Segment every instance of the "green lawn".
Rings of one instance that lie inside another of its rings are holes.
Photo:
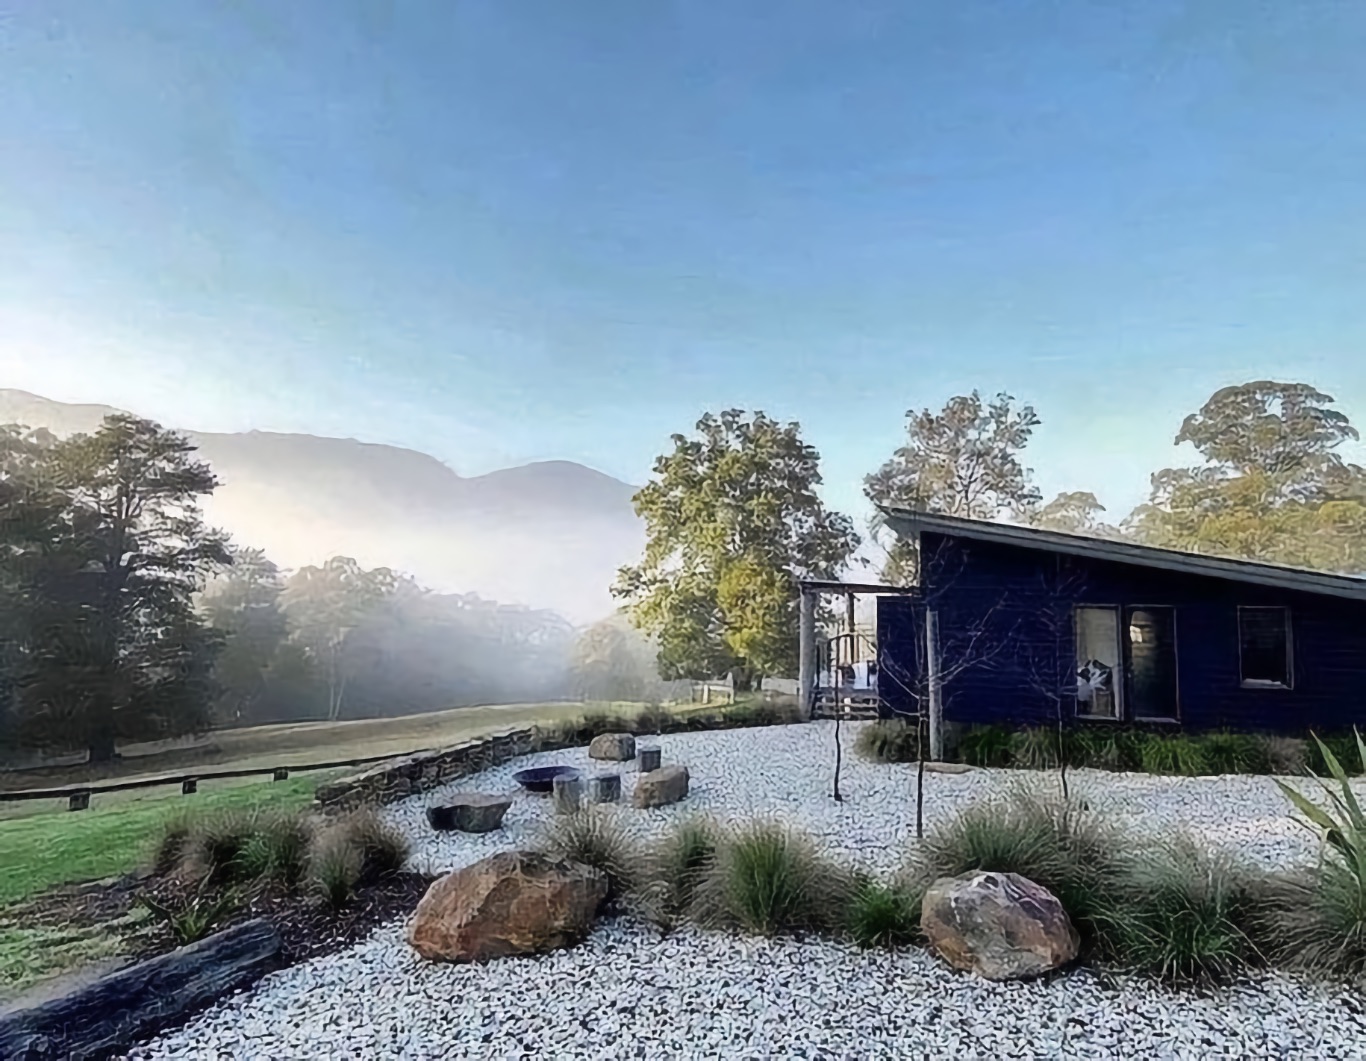
[[[57,811],[0,821],[0,908],[33,896],[58,885],[114,877],[134,870],[148,858],[164,823],[184,813],[196,814],[231,808],[271,807],[302,808],[311,803],[316,786],[330,774],[303,774],[282,782],[263,781],[212,788],[206,782],[199,793],[182,797],[177,790],[153,789],[140,797],[124,799],[101,806],[95,801],[88,811]]]

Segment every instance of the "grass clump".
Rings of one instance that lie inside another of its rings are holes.
[[[598,870],[608,878],[610,899],[621,899],[634,889],[640,878],[640,855],[636,845],[617,815],[596,807],[587,807],[571,814],[555,817],[542,839],[541,847],[546,854],[582,864]]]
[[[344,816],[318,834],[317,842],[321,845],[337,844],[354,852],[357,869],[356,885],[361,886],[372,884],[401,871],[411,850],[409,842],[401,832],[387,823],[371,808],[363,807]]]
[[[985,801],[971,807],[926,837],[912,858],[904,878],[910,894],[915,897],[916,915],[925,891],[935,880],[979,870],[1016,873],[1049,890],[1067,911],[1086,942],[1094,942],[1103,932],[1110,910],[1109,903],[1123,875],[1127,852],[1126,839],[1113,825],[1078,802],[1020,785],[1006,801]]]
[[[899,884],[886,884],[870,878],[860,880],[848,906],[846,927],[850,937],[858,946],[868,948],[890,948],[911,944],[919,938],[919,924],[917,904],[912,894]]]
[[[243,845],[238,857],[240,876],[248,880],[273,881],[291,889],[297,885],[306,870],[308,849],[312,834],[311,824],[302,814],[272,814],[259,819],[254,830]]]
[[[1060,764],[1059,736],[1055,730],[1038,727],[1030,727],[1011,733],[1009,752],[1010,765],[1027,769],[1056,769]]]
[[[653,845],[647,854],[645,888],[653,918],[663,925],[671,925],[694,912],[699,891],[715,867],[720,841],[720,828],[705,818],[690,818],[677,823],[671,831]]]
[[[855,745],[855,752],[866,760],[884,763],[903,763],[916,762],[919,758],[917,734],[917,728],[903,720],[879,720],[860,729]]]
[[[1307,742],[1297,738],[1278,736],[1263,737],[1269,772],[1277,775],[1288,776],[1304,774],[1309,766],[1309,751]]]
[[[1260,874],[1225,851],[1210,851],[1192,838],[1182,836],[1157,851],[1150,850],[1132,860],[1114,897],[1118,900],[1102,919],[1106,928],[1107,956],[1122,966],[1174,985],[1210,985],[1231,979],[1263,958],[1256,942],[1259,924],[1266,916]]]
[[[1219,775],[1232,774],[1267,774],[1272,772],[1268,741],[1256,735],[1223,731],[1205,734],[1199,741],[1205,758],[1206,772]]]
[[[970,765],[982,767],[1004,767],[1010,765],[1013,740],[1013,732],[1005,727],[991,725],[973,727],[963,734],[959,747],[959,753],[963,761]]]
[[[341,908],[351,899],[361,879],[364,866],[360,851],[339,834],[319,836],[309,853],[308,882],[312,890],[333,908]]]
[[[1146,735],[1140,747],[1140,760],[1143,771],[1152,774],[1183,776],[1197,776],[1209,773],[1209,762],[1202,742],[1185,735]]]
[[[761,935],[809,931],[815,932],[837,930],[856,885],[851,875],[822,857],[809,840],[776,821],[758,821],[747,824],[729,835],[720,844],[714,864],[699,887],[694,906],[701,921],[721,926],[733,926]]]

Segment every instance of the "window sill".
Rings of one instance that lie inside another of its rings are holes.
[[[1079,713],[1074,717],[1077,721],[1110,723],[1115,724],[1121,723],[1122,719],[1111,715],[1097,715],[1083,714]]]
[[[1167,717],[1147,717],[1135,716],[1133,720],[1136,723],[1152,725],[1161,725],[1180,726],[1180,720],[1175,718]]]
[[[1282,682],[1266,680],[1242,680],[1239,686],[1244,689],[1291,690],[1292,686]]]

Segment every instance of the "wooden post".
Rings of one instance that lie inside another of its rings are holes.
[[[814,715],[816,674],[815,605],[814,593],[803,588],[800,598],[799,619],[799,666],[798,683],[799,709],[803,716],[809,719]]]
[[[70,811],[74,811],[85,810],[89,808],[91,796],[91,791],[87,789],[74,792],[70,794],[68,806]]]
[[[185,778],[182,782],[182,794],[186,795],[197,793],[197,778]]]
[[[926,649],[929,709],[928,714],[929,728],[930,760],[937,762],[943,761],[942,693],[940,671],[937,611],[929,608],[926,612]]]

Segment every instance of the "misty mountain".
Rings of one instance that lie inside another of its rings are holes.
[[[630,506],[635,487],[583,466],[563,461],[535,463],[465,478],[432,456],[404,448],[302,434],[198,432],[167,424],[186,433],[219,477],[220,488],[204,505],[207,518],[243,544],[263,548],[275,562],[287,568],[319,563],[333,555],[351,555],[365,567],[390,566],[412,575],[423,584],[443,592],[476,593],[499,601],[552,609],[578,622],[600,618],[615,607],[608,590],[619,566],[635,561],[644,543],[644,529]],[[0,389],[0,422],[47,428],[58,435],[94,431],[112,407],[60,403],[21,391]]]

